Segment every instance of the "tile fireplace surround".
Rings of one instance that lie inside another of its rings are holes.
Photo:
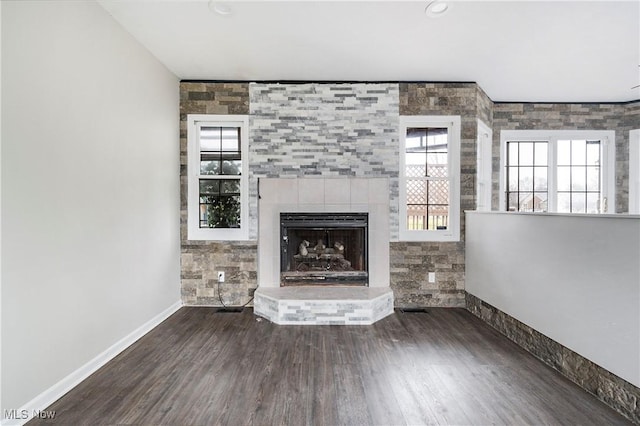
[[[255,293],[254,313],[279,324],[370,324],[393,313],[393,294],[390,288],[389,269],[389,183],[387,178],[335,178],[264,178],[259,180],[258,247],[258,287]],[[280,213],[369,213],[368,239],[369,249],[369,287],[349,288],[329,286],[297,287],[293,289],[280,286]]]

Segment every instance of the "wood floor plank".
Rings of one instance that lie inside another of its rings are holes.
[[[506,424],[536,424],[625,425],[631,423],[462,309],[430,309],[424,313],[396,313],[371,326],[278,326],[254,316],[249,308],[241,313],[219,313],[213,308],[183,308],[49,407],[57,415],[53,420],[35,419],[28,424],[128,425],[335,425]]]

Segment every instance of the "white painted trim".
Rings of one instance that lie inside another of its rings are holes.
[[[248,164],[248,142],[249,120],[247,115],[221,115],[199,114],[188,114],[187,118],[188,180],[188,209],[188,240],[219,240],[228,241],[233,240],[240,241],[249,239]],[[237,126],[241,128],[241,138],[242,168],[240,180],[241,225],[240,229],[208,229],[199,227],[199,186],[198,182],[200,169],[198,132],[201,124],[216,126]]]
[[[453,241],[460,241],[460,156],[461,134],[461,116],[399,116],[400,129],[399,140],[399,164],[400,168],[399,179],[399,241],[434,241],[440,242]],[[404,146],[405,148],[406,128],[414,126],[447,127],[449,136],[448,140],[449,148],[448,152],[449,168],[449,192],[450,198],[449,203],[449,230],[407,230],[407,202],[406,185],[404,173],[405,167]]]
[[[22,406],[17,412],[20,413],[27,413],[28,418],[20,419],[8,419],[4,420],[0,423],[2,426],[17,425],[22,425],[29,421],[33,416],[34,412],[42,411],[65,394],[118,355],[142,337],[153,329],[183,306],[181,301],[178,301],[118,341],[91,360]]]
[[[492,147],[493,131],[489,126],[482,121],[478,119],[477,134],[477,189],[476,210],[481,211],[490,211],[492,202]]]
[[[631,214],[640,214],[640,129],[634,129],[629,132],[629,205],[628,212]]]
[[[2,67],[2,55],[0,55],[0,176],[2,176],[1,169],[2,160],[1,162],[2,142]],[[2,361],[2,337],[1,326],[0,329],[0,408],[3,408],[1,384],[5,382],[2,381],[2,367],[1,369]],[[1,248],[2,244],[0,244],[0,306],[2,306],[2,252]],[[0,180],[0,241],[2,241],[2,204],[1,177]],[[3,2],[0,1],[0,47],[2,44],[1,40],[2,28],[2,6]],[[0,413],[0,424],[2,417],[2,413]]]
[[[557,203],[556,191],[557,141],[564,139],[599,139],[603,141],[602,156],[602,163],[601,202],[606,198],[607,210],[602,214],[615,213],[615,131],[603,130],[503,130],[500,134],[500,192],[499,197],[500,201],[499,210],[506,211],[505,187],[506,173],[506,146],[508,141],[548,141],[548,148],[548,212],[555,212]]]

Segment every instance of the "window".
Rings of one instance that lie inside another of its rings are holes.
[[[460,116],[401,116],[400,121],[400,239],[412,241],[459,241],[459,188]]]
[[[246,240],[248,236],[248,213],[247,166],[246,155],[248,151],[247,138],[248,120],[246,116],[223,115],[188,115],[188,240]]]
[[[501,135],[502,147],[503,178],[501,182],[501,204],[507,211],[577,213],[596,214],[609,212],[609,206],[614,207],[614,199],[615,148],[613,131],[503,131]]]
[[[548,189],[547,183],[548,179],[548,143],[544,141],[507,141],[507,153],[508,163],[506,172],[508,211],[547,211]]]

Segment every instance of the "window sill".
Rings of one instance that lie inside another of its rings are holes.
[[[606,214],[596,214],[574,213],[543,212],[518,212],[496,211],[484,211],[468,210],[464,213],[485,214],[519,215],[526,216],[565,217],[569,217],[573,218],[577,217],[592,218],[606,218],[629,219],[640,219],[640,215],[624,213]]]
[[[242,229],[215,229],[197,228],[188,230],[187,240],[194,241],[249,241],[248,230]]]
[[[430,231],[400,231],[399,236],[399,241],[402,242],[459,242],[460,240],[459,234],[452,232]]]

